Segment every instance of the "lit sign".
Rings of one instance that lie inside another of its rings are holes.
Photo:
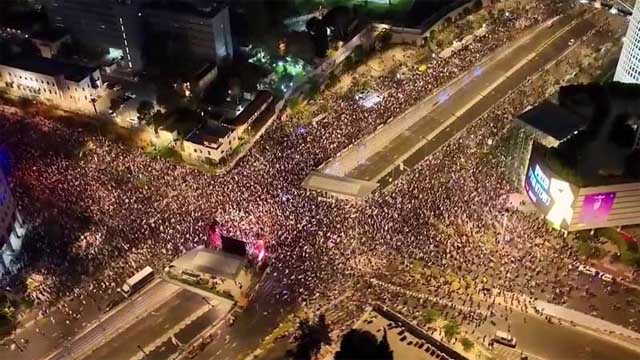
[[[555,178],[548,175],[539,164],[534,163],[529,167],[525,181],[525,189],[532,202],[538,206],[545,216],[548,221],[555,227],[560,227],[563,222],[570,223],[573,213],[572,205],[575,198],[569,183],[560,179]]]
[[[550,206],[550,197],[548,193],[550,183],[549,178],[545,175],[537,164],[536,164],[534,168],[529,168],[528,175],[527,192],[532,201],[537,203],[539,199],[545,206]]]
[[[553,205],[545,218],[550,221],[554,227],[559,227],[564,219],[568,225],[570,223],[573,213],[572,205],[574,200],[574,196],[572,192],[569,184],[565,181],[552,178],[550,185],[550,192],[551,196],[554,201]]]
[[[584,199],[581,216],[581,222],[585,224],[602,223],[606,222],[606,221],[615,201],[616,196],[616,192],[604,193],[590,194],[585,196]]]

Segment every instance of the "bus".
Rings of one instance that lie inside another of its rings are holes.
[[[154,278],[154,272],[152,268],[148,266],[146,267],[127,280],[122,287],[121,291],[127,298],[139,290],[143,287]]]

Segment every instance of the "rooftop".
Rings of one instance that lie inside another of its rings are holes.
[[[204,126],[198,129],[189,135],[185,140],[193,143],[202,145],[207,147],[216,148],[214,144],[218,143],[220,139],[224,138],[230,133],[235,130],[231,127],[220,124],[213,124]]]
[[[95,70],[95,68],[74,64],[61,62],[57,60],[48,58],[27,56],[23,56],[5,60],[2,64],[14,68],[50,76],[64,76],[65,79],[76,82],[83,80],[92,74]]]
[[[196,129],[205,124],[207,120],[198,112],[188,108],[184,108],[180,107],[167,114],[166,118],[168,119],[162,126],[163,129],[171,132],[176,131],[180,137],[185,137]]]
[[[36,40],[53,43],[61,40],[69,34],[67,32],[61,29],[57,28],[58,29],[47,29],[46,31],[42,30],[41,31],[37,31],[31,34],[31,39]]]
[[[534,106],[518,116],[518,120],[538,131],[554,139],[558,142],[564,141],[572,136],[577,132],[584,130],[589,122],[578,116],[572,112],[560,106],[549,101],[544,101],[538,105]]]
[[[203,273],[230,279],[236,279],[242,268],[246,262],[246,258],[241,256],[206,248],[200,247],[189,251],[172,263],[172,265],[196,271]]]
[[[611,82],[603,84],[598,83],[563,86],[558,90],[558,104],[547,101],[525,111],[516,119],[532,130],[536,141],[531,151],[538,156],[543,156],[551,170],[565,180],[580,186],[599,186],[637,182],[640,177],[640,150],[637,146],[637,132],[635,127],[640,117],[640,85]]]
[[[264,90],[259,90],[256,95],[254,99],[234,118],[227,122],[228,126],[236,127],[241,126],[249,122],[254,119],[254,115],[261,110],[264,106],[268,106],[273,98],[272,94],[268,91]]]
[[[176,15],[193,16],[205,18],[213,18],[226,6],[219,4],[202,3],[200,7],[190,2],[184,1],[172,1],[160,0],[146,5],[144,10],[157,11],[166,11]]]

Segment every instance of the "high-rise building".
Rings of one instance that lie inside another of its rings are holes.
[[[640,114],[640,85],[613,82],[605,84],[588,84],[562,86],[558,93],[557,103],[546,101],[528,109],[518,116],[510,146],[513,156],[514,174],[530,201],[553,227],[567,231],[577,231],[640,224],[640,152],[635,144],[638,138],[637,119]]]
[[[74,40],[88,47],[98,47],[108,51],[109,55],[115,58],[122,58],[124,66],[132,70],[139,70],[143,67],[142,53],[143,37],[140,7],[144,0],[43,0],[50,22],[54,27],[63,27],[70,33]]]
[[[640,1],[636,1],[633,13],[631,17],[624,41],[623,49],[621,53],[614,78],[615,81],[630,83],[640,83]]]
[[[193,3],[184,1],[157,1],[145,6],[143,13],[146,24],[145,30],[150,31],[152,35],[162,35],[172,37],[178,41],[184,42],[192,56],[203,60],[214,61],[219,64],[226,62],[232,58],[233,52],[230,27],[229,12],[227,7],[223,5],[198,6]]]
[[[121,58],[124,66],[134,71],[141,70],[143,66],[143,50],[146,35],[159,33],[171,36],[184,42],[194,57],[219,63],[229,60],[233,53],[230,29],[229,11],[226,6],[193,1],[135,0],[42,0],[47,12],[50,22],[53,26],[63,28],[68,31],[74,40],[90,48],[102,48],[113,58]]]
[[[2,170],[0,168],[0,277],[4,274],[16,271],[21,265],[20,261],[18,256],[22,247],[22,242],[26,228],[16,208],[15,201],[11,193],[8,182]]]

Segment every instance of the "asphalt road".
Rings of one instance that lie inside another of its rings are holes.
[[[283,300],[276,296],[286,290],[278,278],[268,272],[258,288],[249,306],[239,314],[233,326],[222,326],[216,339],[203,350],[195,359],[200,360],[228,360],[243,359],[260,345],[262,339],[271,333],[294,307],[292,300]],[[229,341],[225,341],[228,335]]]
[[[146,314],[158,307],[175,294],[182,289],[165,281],[159,281],[149,287],[144,289],[143,292],[136,295],[122,307],[107,315],[100,323],[84,332],[74,339],[66,342],[51,355],[46,358],[49,360],[80,358],[99,346],[108,341],[126,328],[138,319],[142,318]]]
[[[640,358],[640,354],[623,346],[593,334],[573,327],[549,323],[537,316],[514,312],[511,317],[510,325],[501,320],[495,321],[496,327],[488,322],[481,327],[480,333],[494,334],[496,330],[509,331],[517,340],[517,347],[515,351],[500,345],[496,344],[495,349],[499,359],[519,359],[520,351],[529,354],[531,358],[556,359],[589,360],[615,359],[620,360]]]
[[[607,283],[600,279],[580,273],[574,283],[577,287],[567,298],[566,307],[594,316],[631,329],[637,331],[640,324],[640,291],[620,284],[615,284]],[[534,297],[552,302],[552,294],[537,291]],[[588,287],[590,293],[598,295],[596,296],[589,296],[585,295],[585,291]],[[614,305],[619,306],[614,308]]]
[[[347,161],[341,157],[352,157],[355,151],[347,151],[342,156],[330,162],[327,168],[334,162],[360,164],[345,172],[347,177],[362,180],[379,182],[383,188],[404,172],[418,164],[493,106],[518,85],[570,48],[569,41],[581,37],[596,26],[591,19],[580,20],[549,43],[551,38],[573,20],[567,16],[557,20],[551,28],[544,28],[534,34],[525,42],[513,48],[507,56],[492,55],[495,59],[484,63],[471,70],[457,81],[416,106],[402,116],[386,126],[399,126],[393,122],[402,121],[414,124],[390,140],[384,130],[366,141],[373,145],[364,145],[366,151],[362,151],[362,146],[357,146],[359,155],[365,157],[356,161]],[[548,42],[533,58],[531,52]],[[527,61],[514,71],[514,67],[522,61]],[[404,167],[395,166],[403,158]]]
[[[200,336],[202,332],[213,326],[224,326],[224,323],[220,323],[231,307],[230,302],[223,305],[219,304],[213,309],[210,308],[206,311],[197,316],[187,325],[173,332],[173,337],[178,343],[171,339],[167,339],[158,345],[152,350],[147,352],[145,359],[156,360],[160,360],[167,359],[178,352],[182,347],[183,351],[187,348],[184,346],[194,339]]]
[[[161,343],[154,344],[159,339],[173,335],[184,328],[176,328],[180,323],[186,328],[209,311],[212,316],[208,320],[212,322],[219,318],[229,310],[228,306],[217,308],[211,311],[211,306],[204,302],[201,295],[185,290],[181,290],[157,308],[150,312],[91,353],[86,359],[129,359],[142,353],[137,346],[143,347],[148,354]],[[184,343],[190,341],[196,334],[192,334],[192,338],[183,338]],[[189,318],[194,315],[193,319]]]
[[[19,356],[28,359],[38,359],[45,356],[69,339],[71,339],[91,322],[103,315],[103,311],[109,300],[118,296],[103,295],[101,299],[99,295],[94,293],[89,297],[68,299],[65,303],[71,312],[81,315],[77,319],[66,314],[58,307],[51,309],[47,316],[41,319],[25,321],[13,337],[14,340],[21,344],[22,351],[15,350],[11,351],[9,346],[0,347],[0,359],[9,359]],[[7,340],[4,345],[12,342]]]

